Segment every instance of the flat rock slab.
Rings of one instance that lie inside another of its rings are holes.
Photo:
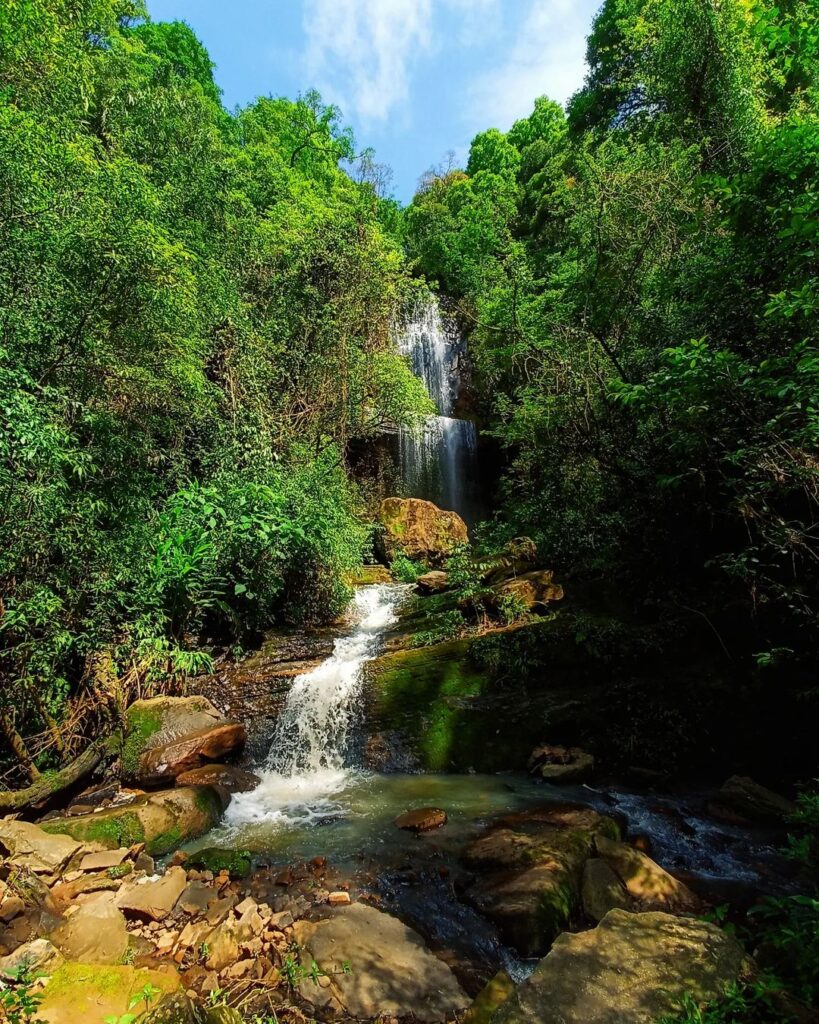
[[[698,1004],[718,1000],[741,973],[745,953],[735,939],[708,922],[674,917],[660,912],[637,914],[613,909],[594,930],[577,934],[563,933],[530,976],[491,1018],[492,1024],[653,1024],[660,1019],[677,1013],[683,996],[690,995]]]
[[[405,812],[394,819],[394,823],[398,828],[415,832],[422,832],[438,828],[447,823],[447,815],[445,811],[439,808],[427,807]]]
[[[129,848],[124,847],[116,850],[104,851],[89,854],[84,857],[80,865],[80,870],[86,872],[91,872],[105,870],[113,867],[117,867],[125,861],[128,857],[130,852]]]
[[[126,916],[155,921],[163,920],[173,909],[188,885],[186,872],[180,867],[172,867],[159,880],[143,879],[125,883],[117,895],[115,904]]]
[[[46,832],[36,825],[22,821],[0,820],[0,851],[5,850],[10,861],[40,874],[59,874],[74,856],[82,850],[82,844],[66,835],[54,835]]]
[[[37,1012],[37,1018],[49,1024],[96,1024],[111,1016],[117,1019],[129,1011],[131,1000],[148,985],[157,990],[159,994],[151,999],[150,1005],[154,1006],[165,995],[178,990],[181,984],[177,974],[136,968],[129,966],[106,966],[68,963],[59,968],[52,976],[45,988],[43,1001]],[[137,1009],[145,1009],[142,1001]]]
[[[143,784],[160,784],[201,766],[206,762],[220,759],[243,746],[246,740],[246,731],[243,724],[236,722],[224,722],[208,728],[195,731],[145,751],[139,759],[139,777]]]
[[[184,772],[176,777],[176,786],[215,785],[220,786],[231,793],[252,791],[262,782],[258,775],[235,767],[221,764],[208,764]]]
[[[362,903],[335,909],[327,920],[316,922],[299,922],[298,941],[306,947],[306,966],[314,959],[329,977],[314,981],[308,977],[299,984],[300,995],[316,1007],[332,1007],[355,1019],[372,1019],[382,1016],[405,1017],[428,1023],[448,1021],[471,1002],[447,966],[427,949],[419,935],[395,918]],[[344,963],[349,965],[350,973],[345,973]]]

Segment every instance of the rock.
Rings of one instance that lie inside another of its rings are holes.
[[[216,893],[212,887],[201,881],[193,881],[188,884],[178,903],[179,909],[192,916],[203,913],[207,910],[210,903],[215,901]]]
[[[250,874],[252,867],[250,851],[244,850],[235,850],[216,847],[208,847],[191,854],[187,862],[189,867],[210,871],[215,875],[223,871],[227,872],[232,879],[242,880]]]
[[[610,866],[601,858],[588,859],[584,866],[581,887],[581,899],[584,912],[591,921],[598,922],[612,909],[630,909],[631,899],[620,879]]]
[[[280,931],[292,926],[294,922],[293,914],[289,911],[283,911],[278,913],[274,913],[270,916],[269,923],[270,926]]]
[[[552,746],[539,746],[531,753],[528,764],[530,772],[541,777],[546,781],[553,783],[577,783],[587,780],[594,772],[595,760],[593,756],[576,747]]]
[[[206,938],[209,933],[213,930],[213,926],[207,921],[201,921],[197,922],[189,922],[182,930],[179,936],[177,944],[180,949],[193,949],[198,950]]]
[[[684,995],[700,1005],[719,999],[741,973],[744,953],[735,939],[709,923],[655,912],[638,914],[613,909],[595,929],[577,934],[563,933],[555,942],[551,951],[492,1017],[492,1024],[649,1024],[677,1014]]]
[[[161,1000],[152,1010],[139,1018],[140,1024],[201,1024],[202,1017],[196,1006],[187,993],[180,991],[164,996]]]
[[[445,591],[449,585],[447,572],[439,570],[433,570],[419,576],[416,582],[416,588],[419,593],[426,596]]]
[[[82,849],[82,844],[66,835],[56,835],[36,825],[22,821],[3,819],[0,822],[0,853],[4,853],[11,863],[17,866],[26,868],[38,874],[59,875],[68,864]]]
[[[538,570],[521,575],[497,585],[489,602],[491,607],[498,608],[505,599],[513,598],[529,611],[544,611],[550,603],[563,599],[564,593],[562,586],[553,582],[553,572],[549,570]]]
[[[136,968],[131,966],[109,966],[66,963],[54,973],[43,991],[43,1001],[36,1014],[47,1024],[78,1024],[84,1022],[95,1024],[109,1017],[119,1020],[126,1012],[137,1013],[154,1006],[167,994],[179,989],[180,983],[177,974]],[[158,992],[146,1002],[141,999],[131,1007],[136,995],[146,990],[147,985]]]
[[[122,848],[116,850],[96,852],[86,855],[80,863],[80,870],[84,872],[91,872],[104,870],[121,865],[128,857],[130,852],[129,848]]]
[[[614,821],[588,808],[570,804],[555,804],[503,819],[468,847],[464,856],[466,866],[481,875],[467,892],[468,900],[496,925],[505,941],[527,956],[541,955],[560,931],[565,928],[574,909],[580,902],[580,886],[584,863],[591,856],[596,841],[607,836],[618,836],[618,828]]]
[[[129,939],[124,915],[113,903],[112,897],[106,893],[101,893],[83,902],[51,935],[52,940],[67,959],[84,963],[110,965],[120,962],[128,947]]]
[[[419,935],[392,916],[360,903],[336,909],[331,918],[317,922],[299,922],[297,940],[305,948],[306,966],[314,959],[328,976],[315,981],[308,977],[299,983],[300,996],[317,1008],[338,1005],[345,1015],[358,1019],[370,1019],[390,1016],[428,1022],[446,1021],[467,1006],[470,1001],[447,966],[427,949]],[[351,964],[352,973],[344,973],[344,962]]]
[[[126,711],[126,730],[122,753],[123,776],[127,781],[137,782],[140,774],[140,760],[143,754],[152,749],[184,736],[224,724],[227,720],[208,699],[202,696],[176,697],[162,696],[133,702]]]
[[[240,935],[238,922],[233,918],[227,918],[210,933],[205,940],[208,951],[206,966],[209,970],[222,971],[236,961],[239,956],[239,949]]]
[[[394,819],[394,823],[398,828],[415,832],[421,832],[442,827],[447,821],[446,812],[438,808],[428,807],[405,812]]]
[[[523,536],[511,540],[505,544],[500,553],[490,557],[485,564],[482,581],[491,586],[495,585],[510,577],[531,571],[537,562],[537,547],[531,538]]]
[[[217,925],[224,920],[236,904],[237,900],[236,895],[230,894],[224,898],[216,901],[210,905],[206,914],[207,921],[213,926]]]
[[[209,764],[183,772],[176,777],[176,786],[211,785],[221,786],[230,793],[249,792],[256,788],[261,782],[259,776],[235,767],[221,764]]]
[[[500,970],[484,987],[478,994],[463,1016],[461,1024],[489,1024],[493,1014],[515,992],[515,985],[510,976],[505,970]]]
[[[0,921],[7,923],[11,921],[25,910],[26,904],[20,897],[12,893],[8,892],[3,895],[2,903],[0,903]]]
[[[36,974],[50,975],[64,963],[64,957],[59,951],[48,939],[39,938],[19,946],[11,955],[0,958],[0,977],[7,977],[16,978],[21,971],[25,971],[32,975]]]
[[[204,1024],[243,1024],[244,1019],[236,1008],[224,1005],[213,1007],[205,1009],[205,1017]]]
[[[205,762],[218,760],[243,746],[246,739],[246,730],[242,723],[226,722],[208,728],[189,733],[160,745],[153,746],[140,755],[138,779],[141,785],[160,785],[174,780],[180,775],[202,766]]]
[[[455,548],[468,542],[467,526],[457,513],[440,509],[431,502],[416,498],[390,497],[381,502],[378,519],[384,529],[378,541],[379,555],[390,563],[400,552],[412,559],[422,560],[433,565],[440,565]]]
[[[359,587],[382,584],[390,584],[394,582],[392,575],[386,567],[380,564],[360,566],[360,569],[349,578],[349,585],[353,587]]]
[[[348,892],[340,890],[329,892],[328,899],[328,903],[332,906],[351,905],[351,898]]]
[[[52,819],[43,824],[43,830],[54,835],[68,835],[77,840],[93,841],[110,850],[137,843],[144,843],[148,855],[162,855],[173,851],[183,842],[207,832],[218,822],[230,796],[224,791],[212,786],[196,786],[169,790],[139,797],[131,802],[83,816]]]
[[[767,822],[782,821],[796,810],[795,804],[789,800],[757,783],[749,777],[732,776],[720,787],[715,803],[724,805],[743,816],[754,821]]]
[[[634,902],[635,910],[661,910],[673,913],[702,913],[706,905],[685,885],[676,879],[645,854],[630,845],[601,836],[596,839],[597,852],[610,866],[622,882]]]
[[[187,886],[187,875],[182,867],[172,867],[159,879],[138,879],[123,885],[116,897],[115,904],[128,916],[150,921],[161,921],[172,911]]]

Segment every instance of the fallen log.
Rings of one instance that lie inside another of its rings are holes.
[[[0,813],[19,810],[25,807],[32,806],[55,795],[71,786],[93,771],[100,764],[108,748],[108,740],[98,740],[90,746],[76,759],[56,772],[39,775],[33,783],[24,789],[4,792],[0,792]]]

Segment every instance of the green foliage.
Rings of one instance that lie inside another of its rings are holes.
[[[423,563],[412,560],[403,553],[399,552],[392,561],[390,568],[393,575],[403,583],[414,584],[418,579],[422,575],[427,571],[427,567]]]
[[[413,634],[411,640],[411,646],[415,648],[426,647],[450,640],[459,638],[466,630],[467,624],[462,613],[458,609],[454,609],[430,617],[431,621],[430,629],[420,630]]]
[[[686,995],[682,1000],[679,1014],[663,1017],[659,1024],[788,1024],[793,1021],[792,1015],[783,1009],[778,995],[783,989],[777,978],[764,974],[755,980],[731,985],[722,999],[702,1008],[691,995]]]
[[[4,980],[0,981],[0,1008],[3,1012],[3,1019],[12,1024],[44,1024],[41,1018],[37,1017],[38,1008],[42,1000],[42,996],[36,991],[32,991],[34,980],[30,973],[24,969],[19,971],[8,982]]]

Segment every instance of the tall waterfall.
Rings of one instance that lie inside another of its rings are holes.
[[[463,353],[463,341],[456,324],[443,313],[437,300],[433,296],[418,302],[396,332],[399,351],[409,356],[413,372],[423,380],[438,412],[414,430],[402,429],[399,435],[399,455],[401,476],[405,491],[410,496],[426,498],[443,508],[456,511],[470,524],[476,519],[478,487],[477,437],[474,423],[452,416],[460,383],[459,366]]]
[[[377,655],[383,633],[396,619],[395,609],[401,595],[401,588],[388,585],[361,587],[355,593],[351,610],[354,623],[352,631],[336,640],[332,655],[311,671],[297,677],[288,693],[285,706],[278,720],[260,785],[252,792],[235,795],[226,813],[226,822],[233,826],[255,822],[303,822],[316,819],[334,811],[333,796],[345,787],[351,775],[350,734],[360,710],[363,665]]]

